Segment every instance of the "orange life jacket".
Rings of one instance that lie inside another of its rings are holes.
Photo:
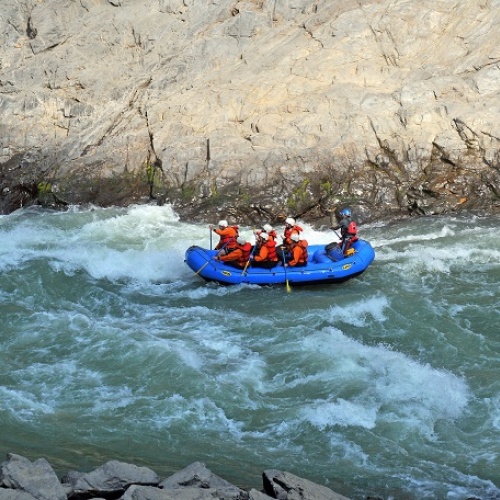
[[[215,249],[228,248],[234,248],[238,245],[236,243],[236,239],[238,236],[238,232],[239,226],[229,226],[223,229],[214,229],[215,233],[220,236],[220,240],[215,248]]]
[[[303,264],[307,263],[308,259],[308,251],[307,253],[308,242],[303,239],[294,244],[292,251],[292,260],[288,262],[292,266],[299,264]]]
[[[276,244],[273,240],[268,240],[260,246],[259,254],[255,257],[255,261],[259,262],[266,261],[271,261],[275,262],[278,261],[278,256],[276,250]]]
[[[278,261],[278,256],[276,250],[276,244],[274,240],[268,240],[265,244],[265,245],[268,249],[268,260],[274,261]]]

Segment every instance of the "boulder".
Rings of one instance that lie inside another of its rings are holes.
[[[269,495],[279,500],[348,500],[348,498],[335,492],[330,489],[294,475],[290,473],[277,470],[266,470],[263,474],[263,479],[264,491]]]
[[[249,491],[249,500],[269,500],[275,497],[272,497],[260,491],[253,488]]]
[[[222,500],[248,500],[248,493],[216,475],[209,470],[204,463],[199,462],[195,462],[161,482],[159,486],[166,490],[178,490],[181,488],[194,488],[210,490],[210,494],[214,494],[218,498]],[[178,491],[173,491],[172,493],[178,494]]]
[[[62,480],[63,484],[71,490],[70,498],[87,497],[100,495],[105,496],[110,493],[124,492],[130,485],[158,486],[160,480],[159,476],[149,468],[112,460],[88,473],[82,473],[74,471],[69,472]]]
[[[66,500],[67,496],[58,478],[53,469],[46,459],[41,458],[33,462],[22,456],[10,453],[0,467],[0,485],[13,490],[18,490],[18,493],[28,495],[28,500],[30,496],[40,500]],[[23,499],[18,495],[20,500]]]
[[[218,490],[211,488],[207,488],[189,487],[166,490],[151,487],[131,486],[119,500],[212,500],[226,497],[219,496]]]
[[[4,489],[0,488],[0,500],[33,500],[36,498],[35,497],[28,493],[22,491],[9,489]]]

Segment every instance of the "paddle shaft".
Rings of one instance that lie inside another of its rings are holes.
[[[287,270],[285,254],[283,247],[282,249],[283,263],[285,276],[286,286],[287,293],[291,291],[291,289],[287,276]]]
[[[199,267],[201,268],[197,270],[195,274],[199,274],[209,263],[209,261],[208,261],[201,267]]]
[[[243,277],[246,273],[246,271],[251,261],[257,247],[257,242],[256,242],[253,248],[249,258],[245,265],[245,266],[242,273]]]

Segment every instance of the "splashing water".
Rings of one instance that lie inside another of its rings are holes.
[[[372,243],[378,256],[365,274],[342,285],[295,288],[288,294],[284,288],[206,284],[183,263],[185,249],[193,244],[210,245],[207,226],[181,222],[171,207],[135,206],[124,209],[73,209],[63,214],[29,208],[0,218],[0,340],[0,413],[3,430],[0,451],[18,453],[33,459],[45,456],[61,475],[70,470],[89,470],[113,458],[151,467],[165,477],[199,459],[216,473],[242,487],[261,487],[261,472],[268,468],[283,469],[325,485],[353,499],[368,496],[459,499],[499,497],[500,367],[498,352],[500,249],[499,218],[424,218],[389,224],[360,226],[361,236]],[[328,243],[336,238],[332,231],[317,231],[302,223],[310,243]],[[243,235],[251,239],[252,228],[242,228]]]

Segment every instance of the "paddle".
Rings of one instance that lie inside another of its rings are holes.
[[[208,265],[209,261],[208,261],[201,267],[200,268],[198,271],[197,270],[195,274],[198,274]]]
[[[212,229],[214,228],[210,227],[209,226],[210,236],[210,250],[212,250],[212,231],[213,233]]]
[[[251,261],[257,247],[257,242],[256,242],[253,248],[248,260],[245,265],[243,270],[242,275],[243,277],[246,273],[246,271]]]
[[[285,255],[284,249],[282,248],[283,263],[285,275],[286,285],[286,289],[288,293],[291,292],[291,288],[287,277],[287,269]]]

